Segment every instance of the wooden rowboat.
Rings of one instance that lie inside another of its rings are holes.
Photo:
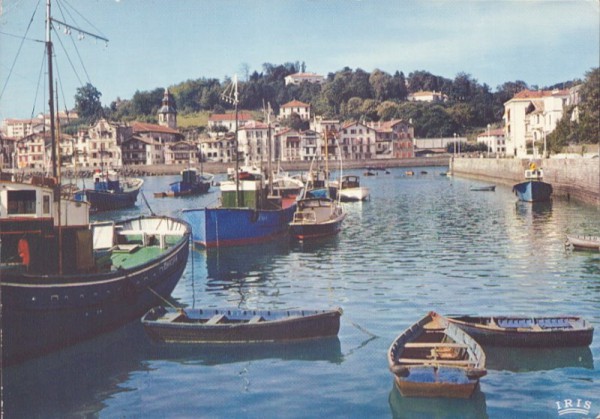
[[[487,185],[483,186],[474,186],[470,187],[470,191],[495,191],[496,185]]]
[[[574,250],[591,250],[600,251],[600,236],[594,236],[572,235],[567,235],[566,246],[570,247]]]
[[[430,312],[396,338],[388,350],[388,359],[389,367],[394,375],[395,383],[401,394],[406,397],[432,397],[469,398],[479,383],[479,378],[486,374],[485,365],[485,355],[480,345],[468,335],[448,320],[434,312]]]
[[[232,309],[180,309],[156,307],[146,313],[142,319],[142,323],[148,335],[156,341],[174,343],[237,343],[285,341],[318,338],[337,335],[340,325],[341,308],[329,310],[254,310]]]
[[[536,317],[514,316],[461,316],[459,317],[447,317],[448,321],[457,326],[483,345],[531,347],[543,347],[586,346],[592,342],[594,328],[586,321],[580,317],[569,316]]]

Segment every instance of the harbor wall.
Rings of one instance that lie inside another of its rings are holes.
[[[557,158],[555,159],[533,159],[537,166],[542,168],[544,172],[544,181],[553,185],[553,195],[576,200],[600,206],[600,158]],[[510,185],[523,181],[524,172],[529,166],[531,159],[459,158],[450,158],[450,170],[453,175],[473,178]]]

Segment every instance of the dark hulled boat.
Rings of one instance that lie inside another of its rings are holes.
[[[541,317],[529,316],[451,316],[446,319],[460,328],[483,345],[533,347],[554,347],[577,346],[588,346],[592,343],[594,327],[581,317],[571,316],[551,316]]]
[[[127,179],[121,180],[117,174],[111,171],[104,173],[97,171],[93,175],[94,183],[94,187],[80,190],[75,193],[75,199],[89,202],[92,210],[99,211],[105,211],[114,210],[131,207],[135,205],[137,198],[143,184],[143,180],[138,178]]]
[[[142,319],[145,330],[151,338],[157,341],[175,343],[239,343],[284,341],[310,339],[336,336],[339,330],[342,311],[340,308],[329,310],[254,310],[232,309],[181,309],[156,307],[147,312]]]
[[[168,197],[193,196],[203,194],[209,191],[213,176],[208,174],[198,173],[198,169],[193,168],[182,170],[181,175],[181,180],[170,184],[168,191],[155,193],[154,196],[159,198]]]

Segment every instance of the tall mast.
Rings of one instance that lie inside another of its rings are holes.
[[[49,101],[50,126],[51,136],[51,146],[52,174],[54,178],[57,178],[56,145],[55,130],[54,96],[53,85],[54,84],[53,77],[52,54],[51,29],[51,0],[46,0],[46,45],[48,65],[48,71]],[[56,195],[54,199],[58,199]]]

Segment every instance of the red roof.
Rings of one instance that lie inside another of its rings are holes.
[[[178,131],[171,128],[159,125],[147,123],[139,122],[138,121],[130,123],[134,133],[147,132],[155,132],[167,134],[180,134]]]
[[[282,108],[295,107],[310,107],[310,105],[297,100],[293,100],[281,106]]]
[[[226,114],[214,114],[209,117],[209,121],[226,121],[235,120],[235,113],[228,113]],[[252,119],[252,115],[250,113],[246,112],[238,112],[238,120],[241,121],[247,121]]]
[[[489,131],[489,136],[503,136],[505,135],[504,130],[504,128],[497,128]],[[486,131],[479,134],[478,133],[478,137],[483,137],[488,136],[488,132],[486,129]]]
[[[256,121],[248,121],[243,127],[239,128],[243,130],[256,129],[268,129],[268,125],[264,123]]]
[[[517,93],[512,99],[528,99],[539,98],[557,95],[568,95],[569,91],[567,90],[543,90],[533,91],[525,89]]]

